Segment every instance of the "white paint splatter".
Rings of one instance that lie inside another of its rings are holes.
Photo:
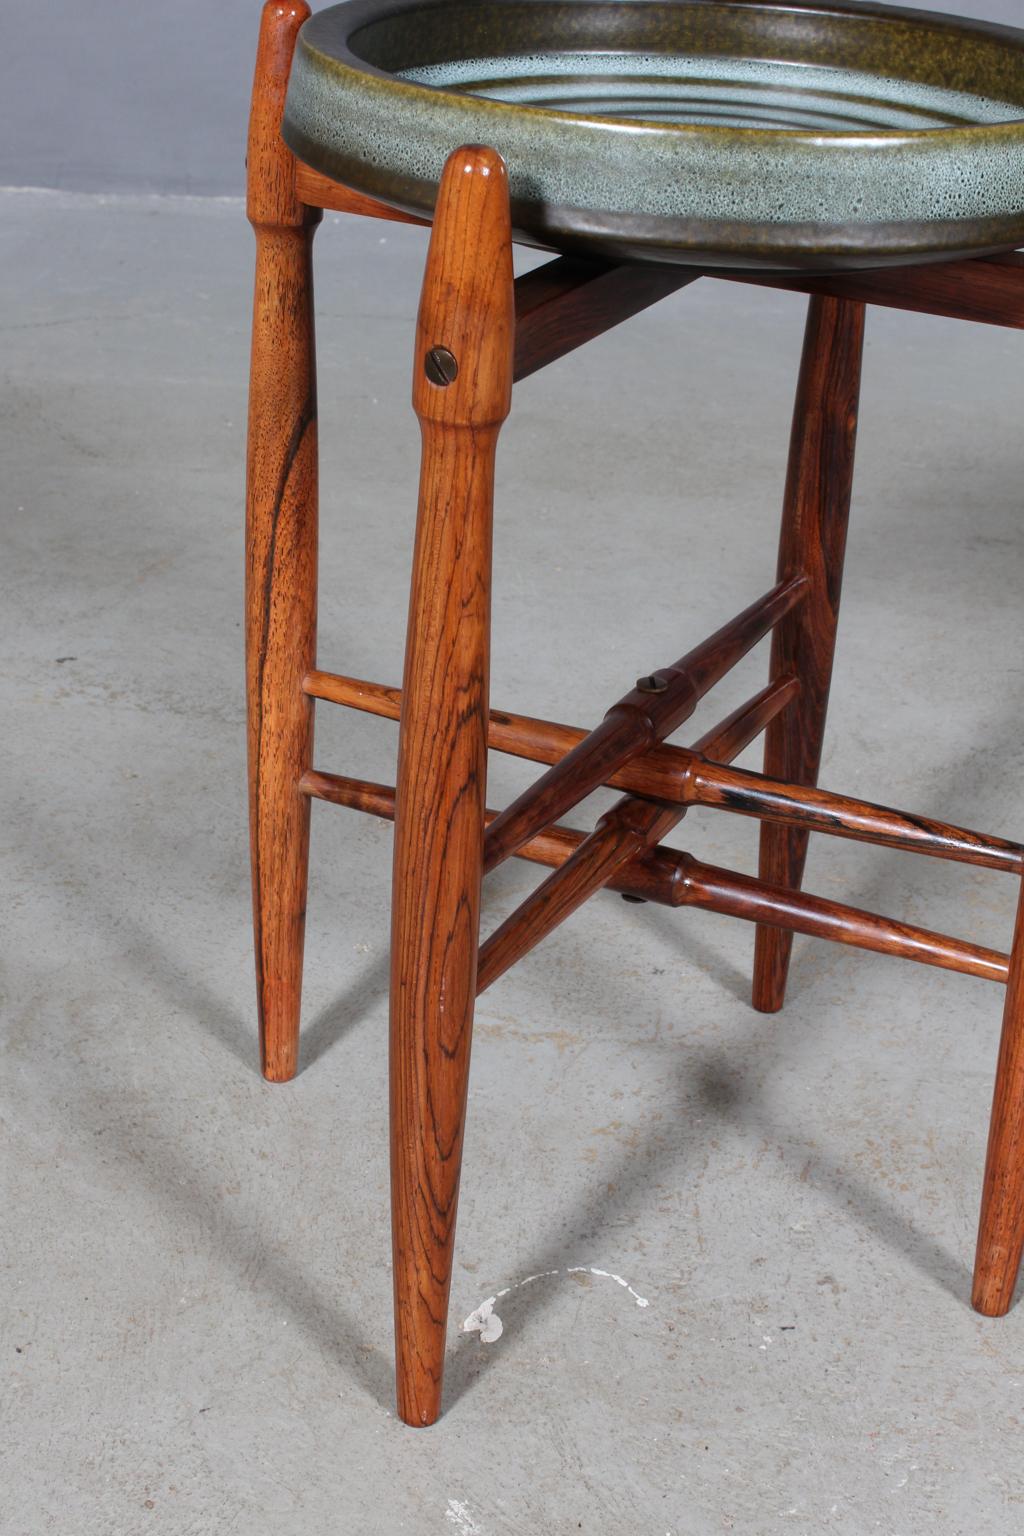
[[[498,1341],[504,1331],[502,1321],[494,1310],[497,1302],[512,1292],[543,1278],[554,1277],[563,1272],[556,1269],[530,1275],[523,1280],[501,1290],[481,1303],[462,1323],[462,1332],[479,1332],[481,1343],[492,1343]],[[570,1266],[564,1272],[568,1274],[589,1274],[602,1278],[609,1278],[628,1291],[639,1308],[647,1308],[650,1304],[648,1299],[639,1295],[623,1277],[605,1270],[588,1266]]]
[[[503,1331],[503,1325],[501,1320],[493,1310],[498,1296],[492,1296],[486,1300],[465,1319],[461,1329],[466,1332],[479,1331],[481,1343],[493,1343],[500,1337]]]
[[[649,1300],[639,1295],[623,1277],[600,1269],[578,1266],[569,1268],[568,1273],[589,1273],[599,1277],[610,1278],[620,1286],[626,1289],[634,1299],[637,1306],[644,1309],[650,1305]]]
[[[446,1519],[455,1527],[461,1536],[485,1536],[484,1532],[470,1513],[465,1503],[454,1499],[449,1499],[446,1511]]]

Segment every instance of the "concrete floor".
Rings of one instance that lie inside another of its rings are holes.
[[[251,239],[238,204],[17,193],[2,196],[3,777],[5,980],[5,1535],[317,1536],[341,1531],[424,1536],[763,1536],[767,1533],[1008,1533],[1021,1530],[1024,1308],[994,1324],[966,1303],[1002,993],[984,983],[799,940],[786,1012],[762,1018],[747,1003],[753,930],[721,918],[596,900],[482,1000],[476,1036],[444,1419],[431,1432],[409,1432],[393,1417],[386,1151],[385,1018],[390,829],[372,819],[316,808],[302,1076],[272,1088],[256,1072],[243,787],[241,491]],[[803,301],[706,281],[521,387],[500,455],[493,697],[507,708],[591,723],[636,675],[672,658],[770,583]],[[858,481],[824,784],[998,832],[1024,826],[1024,673],[1020,664],[1022,352],[1016,334],[876,311],[871,315]],[[406,399],[422,234],[330,218],[318,238],[324,463],[322,663],[363,676],[399,679],[418,437]],[[1015,883],[996,874],[821,840],[812,849],[808,888],[1003,947],[1010,939]],[[322,709],[317,762],[370,778],[391,776],[393,726]],[[723,864],[754,868],[754,825],[711,812],[692,815],[678,841]],[[764,652],[746,662],[700,711],[693,734],[760,685]],[[538,877],[523,865],[502,870],[488,893],[492,922]],[[505,1288],[497,1343],[460,1323]],[[532,770],[497,758],[489,798],[500,805]]]

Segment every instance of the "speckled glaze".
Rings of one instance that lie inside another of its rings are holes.
[[[353,0],[315,14],[300,32],[285,115],[285,139],[300,158],[338,180],[414,213],[431,212],[444,159],[459,143],[489,143],[508,163],[517,236],[532,244],[635,258],[716,265],[834,269],[943,259],[1024,245],[1024,31],[891,7],[810,0]]]

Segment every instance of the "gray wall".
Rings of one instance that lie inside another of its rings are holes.
[[[12,0],[5,5],[0,56],[0,184],[95,190],[236,194],[243,189],[246,118],[261,0]]]
[[[135,191],[231,195],[242,191],[245,123],[260,0],[12,0],[6,8],[0,50],[0,185],[28,185],[92,191]],[[945,6],[938,0],[906,0],[918,6],[1024,25],[1024,0],[963,0]]]

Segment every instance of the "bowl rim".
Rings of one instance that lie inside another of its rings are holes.
[[[318,68],[342,75],[353,73],[403,97],[407,102],[461,102],[487,115],[587,127],[608,132],[626,130],[635,135],[700,137],[724,147],[731,144],[771,143],[781,147],[894,147],[932,142],[948,151],[953,142],[992,142],[1024,136],[1024,100],[1018,117],[992,121],[920,128],[818,129],[724,125],[649,120],[621,114],[585,113],[504,101],[470,92],[408,80],[363,58],[356,50],[357,35],[379,22],[408,13],[450,8],[454,0],[342,0],[315,13],[302,25],[298,41],[303,52],[316,58]],[[714,5],[729,9],[810,14],[818,17],[900,23],[942,34],[1000,44],[1024,58],[1024,30],[1001,23],[865,0],[853,5],[849,0],[679,0],[680,6],[699,10]],[[578,4],[581,8],[606,4],[626,7],[665,4],[667,0],[485,0],[496,9]],[[321,41],[317,35],[322,26],[331,28],[330,40]],[[342,13],[349,21],[343,30],[336,25]]]

